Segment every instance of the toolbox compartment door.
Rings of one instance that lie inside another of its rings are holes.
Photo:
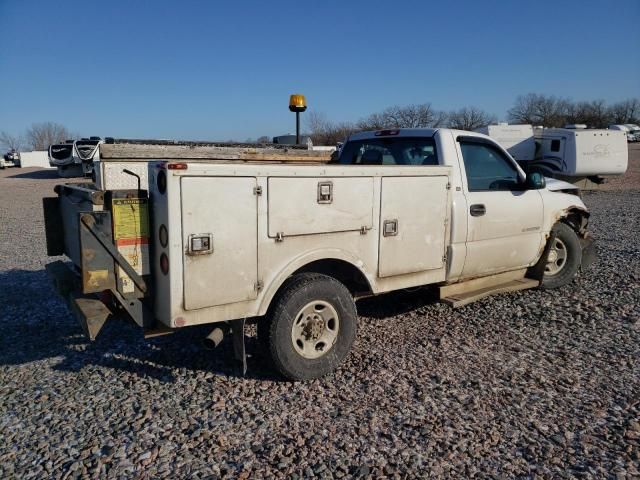
[[[448,176],[413,177],[382,177],[379,249],[379,277],[385,277],[443,268],[446,244],[446,229],[449,212],[448,203]]]
[[[269,237],[306,235],[349,231],[370,230],[373,225],[373,177],[344,177],[340,178],[316,177],[296,177],[292,178],[270,177],[268,181],[268,193]]]
[[[255,177],[183,177],[181,181],[183,254],[183,278],[185,311],[250,300],[257,298],[257,196],[253,193],[257,183]],[[212,239],[210,251],[204,252],[190,252],[190,241],[193,236]]]

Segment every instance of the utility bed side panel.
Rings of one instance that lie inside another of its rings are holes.
[[[256,177],[188,177],[181,180],[182,214],[182,232],[184,259],[183,271],[184,285],[184,301],[185,311],[255,299],[257,295],[257,197],[254,192],[256,185]],[[212,235],[212,252],[203,254],[188,254],[189,235]]]
[[[430,177],[382,177],[379,249],[379,277],[385,277],[442,268],[444,264],[447,219],[449,215],[447,186],[448,176],[432,176]]]
[[[374,179],[370,177],[320,177],[310,178],[290,177],[286,178],[270,177],[268,183],[269,237],[274,238],[280,233],[284,236],[291,236],[362,230],[364,226],[368,231],[373,225],[373,187]]]

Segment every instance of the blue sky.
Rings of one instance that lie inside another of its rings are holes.
[[[531,92],[553,94],[580,100],[602,99],[611,102],[640,95],[640,1],[571,0],[561,1],[359,1],[156,1],[60,1],[0,0],[0,129],[19,135],[33,122],[55,121],[82,135],[227,140],[280,134],[294,131],[294,115],[287,110],[289,93],[305,93],[310,109],[325,113],[332,120],[355,120],[391,105],[430,102],[435,108],[449,110],[472,104],[503,117],[517,95]]]

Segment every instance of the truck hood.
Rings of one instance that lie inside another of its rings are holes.
[[[550,191],[555,191],[580,190],[577,186],[567,182],[553,178],[545,177],[546,185],[546,189]]]

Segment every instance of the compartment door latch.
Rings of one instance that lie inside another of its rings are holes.
[[[188,236],[188,248],[187,255],[204,255],[213,253],[213,234],[192,234]]]

